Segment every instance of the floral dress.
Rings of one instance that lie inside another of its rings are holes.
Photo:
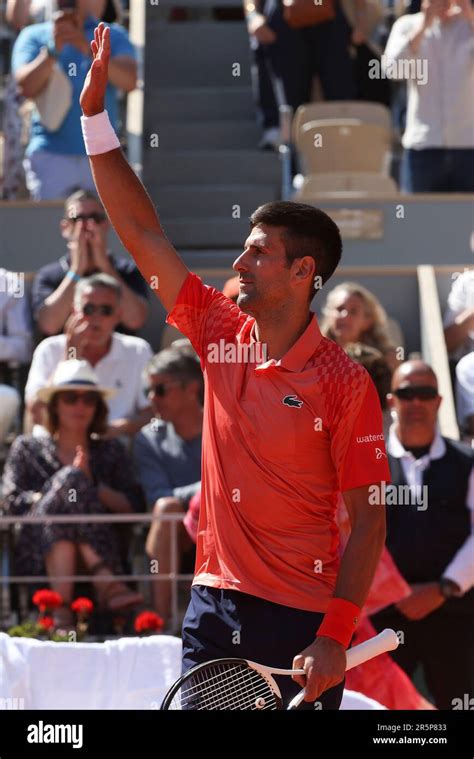
[[[91,514],[106,514],[111,512],[99,501],[97,483],[102,483],[124,494],[135,512],[145,511],[145,503],[141,489],[135,479],[131,458],[121,442],[117,440],[101,441],[92,439],[89,444],[89,458],[92,480],[81,470],[71,465],[65,467],[58,458],[56,444],[52,437],[36,438],[26,434],[16,438],[10,450],[3,476],[3,503],[8,513],[14,515]],[[114,573],[124,572],[124,553],[121,549],[122,525],[83,522],[79,524],[23,524],[15,546],[14,568],[18,574],[33,575],[46,574],[44,558],[55,542],[62,540],[89,544]]]

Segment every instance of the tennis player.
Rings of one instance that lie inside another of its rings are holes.
[[[285,701],[306,684],[305,708],[339,708],[348,648],[386,537],[384,506],[370,503],[369,486],[389,479],[378,396],[366,370],[351,361],[337,345],[321,335],[315,315],[309,309],[315,285],[326,282],[339,264],[342,246],[338,228],[325,213],[310,206],[287,202],[268,203],[254,212],[244,250],[233,264],[241,282],[237,305],[189,271],[167,239],[149,195],[124,158],[104,107],[109,51],[109,30],[100,24],[91,47],[94,59],[81,96],[83,134],[99,196],[117,233],[168,312],[167,321],[189,337],[201,360],[206,386],[203,434],[202,498],[197,543],[197,560],[190,602],[183,625],[183,670],[216,657],[237,656],[276,667],[303,668],[307,675],[281,679],[282,695]],[[351,519],[352,532],[340,564],[338,560],[338,531],[333,517],[341,491]]]

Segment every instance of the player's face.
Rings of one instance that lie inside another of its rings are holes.
[[[438,394],[433,398],[424,399],[415,397],[408,399],[398,398],[395,391],[405,388],[434,388],[437,392],[437,381],[430,373],[414,372],[405,374],[399,370],[394,379],[391,393],[387,396],[390,407],[395,411],[398,422],[402,430],[411,431],[415,429],[430,431],[434,431],[436,424],[438,410],[442,399]]]
[[[333,296],[329,312],[330,326],[331,331],[338,344],[345,345],[351,342],[359,342],[362,335],[371,325],[371,319],[366,313],[362,299],[357,295],[342,291]]]
[[[244,251],[236,260],[233,265],[234,270],[239,273],[239,286],[240,290],[237,303],[242,310],[255,316],[266,313],[288,301],[292,296],[291,283],[291,270],[287,263],[281,228],[260,224],[253,228],[245,243]]]

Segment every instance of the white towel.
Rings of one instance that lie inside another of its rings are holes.
[[[375,700],[366,696],[361,693],[345,689],[343,695],[342,704],[341,702],[340,710],[387,710],[387,708]]]
[[[21,698],[25,709],[139,709],[158,709],[167,690],[179,676],[181,664],[181,639],[162,635],[143,638],[124,638],[103,643],[61,643],[40,641],[24,638],[16,638],[0,633],[0,708],[8,708],[9,699]]]

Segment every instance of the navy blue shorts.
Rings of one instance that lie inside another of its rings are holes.
[[[291,669],[294,657],[312,642],[324,615],[320,613],[295,609],[271,602],[242,592],[195,585],[191,590],[191,599],[184,619],[182,632],[183,646],[182,673],[194,666],[216,658],[234,657],[247,659],[269,666]],[[303,702],[299,709],[339,709],[342,698],[344,681],[321,694],[315,703]],[[284,704],[300,691],[300,686],[287,676],[274,677],[280,688]]]

